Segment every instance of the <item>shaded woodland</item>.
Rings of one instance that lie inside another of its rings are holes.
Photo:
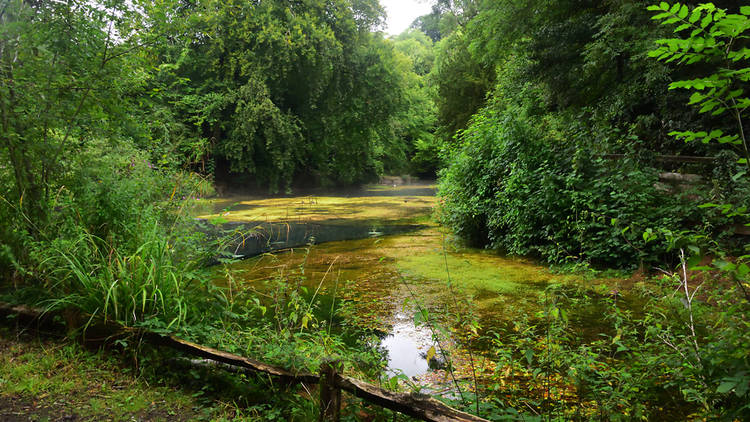
[[[236,237],[258,235],[251,227],[226,229],[223,210],[209,219],[195,219],[205,198],[237,190],[275,196],[326,188],[353,188],[391,176],[437,180],[437,203],[430,222],[451,231],[451,242],[553,266],[555,271],[599,277],[614,270],[640,281],[629,292],[598,292],[592,285],[550,286],[539,309],[501,330],[485,330],[470,311],[448,311],[433,323],[464,328],[453,340],[498,365],[495,373],[467,388],[475,398],[444,399],[465,411],[500,420],[658,420],[664,417],[745,420],[750,414],[750,242],[750,155],[748,139],[750,6],[737,1],[671,3],[633,0],[433,0],[432,13],[418,18],[406,32],[389,38],[383,33],[385,12],[378,0],[141,0],[63,1],[0,0],[0,299],[65,314],[71,339],[78,337],[95,320],[166,334],[295,369],[315,368],[323,357],[334,354],[358,377],[381,381],[385,364],[361,318],[345,309],[340,314],[318,315],[320,299],[301,288],[305,273],[275,277],[275,296],[237,285],[229,267],[236,259]],[[290,390],[260,405],[235,390],[237,406],[284,420],[305,420],[318,410]],[[602,332],[592,341],[566,312],[601,312]],[[116,344],[138,356],[140,371],[154,371],[160,362],[152,351],[142,353],[134,336]],[[409,378],[385,378],[390,389],[410,389]],[[432,323],[422,308],[414,316],[414,325]],[[266,389],[265,380],[253,380],[254,389]]]

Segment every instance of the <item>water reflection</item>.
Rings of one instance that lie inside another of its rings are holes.
[[[417,377],[424,374],[430,369],[426,356],[427,351],[433,346],[432,335],[426,327],[416,327],[407,315],[398,312],[395,316],[396,321],[390,334],[382,340],[380,347],[386,351],[388,356],[388,366],[386,370],[389,376],[397,375],[402,373],[409,377]]]

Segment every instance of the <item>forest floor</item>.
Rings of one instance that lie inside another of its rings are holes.
[[[151,385],[145,380],[136,376],[133,369],[123,365],[122,361],[104,352],[90,351],[77,344],[63,339],[45,338],[35,334],[17,334],[15,330],[0,326],[0,421],[150,421],[225,420],[232,419],[232,409],[207,407],[188,393],[170,387]]]

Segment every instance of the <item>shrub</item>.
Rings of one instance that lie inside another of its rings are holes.
[[[527,114],[524,108],[490,105],[474,117],[468,129],[461,134],[461,149],[452,157],[450,166],[441,173],[440,194],[442,201],[440,220],[472,243],[498,249],[513,254],[536,255],[549,262],[559,263],[569,260],[581,260],[600,265],[629,266],[638,261],[655,261],[666,248],[664,244],[648,243],[641,233],[652,227],[682,227],[700,222],[699,213],[690,205],[686,194],[669,194],[658,189],[658,171],[635,154],[635,147],[625,158],[616,161],[604,158],[592,140],[596,135],[571,123],[571,117],[548,114],[541,117]]]
[[[201,236],[184,211],[185,198],[195,197],[198,188],[207,193],[204,181],[195,176],[157,168],[145,159],[145,154],[129,147],[127,142],[102,142],[89,142],[61,165],[67,169],[48,203],[37,204],[46,208],[47,222],[34,221],[37,236],[31,236],[24,229],[23,221],[30,221],[17,206],[6,201],[0,205],[0,214],[10,217],[2,233],[0,254],[6,266],[25,276],[18,295],[51,309],[67,309],[92,318],[100,318],[128,326],[148,325],[155,329],[178,329],[187,321],[189,313],[205,305],[208,285],[200,269],[211,255],[210,244],[202,244]]]

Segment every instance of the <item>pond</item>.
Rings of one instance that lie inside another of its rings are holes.
[[[273,253],[264,253],[232,264],[237,280],[262,290],[265,280],[296,271],[304,271],[306,286],[331,300],[345,301],[353,306],[358,325],[381,333],[380,349],[387,357],[389,374],[401,374],[432,391],[437,391],[448,382],[443,353],[448,351],[455,374],[466,375],[471,367],[480,375],[494,372],[493,360],[483,355],[488,345],[474,344],[475,352],[470,354],[465,340],[471,328],[467,321],[474,321],[480,334],[500,330],[519,317],[541,310],[545,289],[551,284],[577,286],[601,283],[618,284],[617,280],[585,280],[577,276],[556,274],[528,259],[502,256],[490,251],[463,247],[430,218],[436,201],[432,185],[390,186],[377,185],[339,193],[311,194],[279,198],[235,197],[215,201],[211,212],[200,217],[208,219],[220,216],[226,224],[242,224],[262,228],[273,235],[262,236],[256,253],[284,249]],[[591,315],[582,316],[584,323],[596,324],[596,309]],[[285,227],[278,236],[271,227]]]

